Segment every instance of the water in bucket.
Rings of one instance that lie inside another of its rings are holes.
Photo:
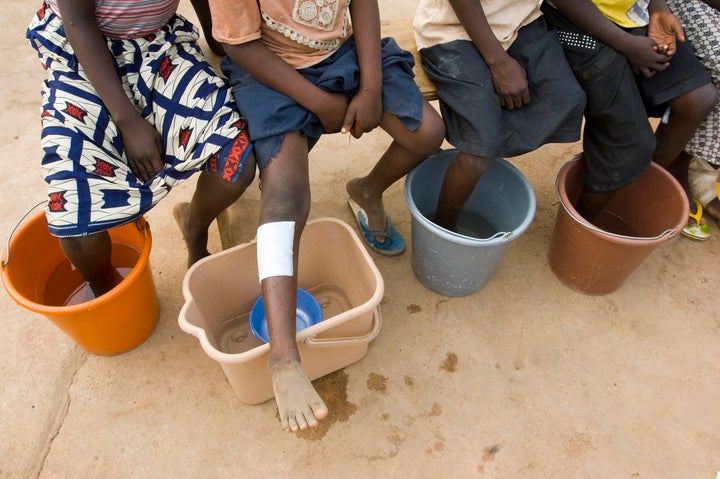
[[[634,237],[639,236],[635,228],[634,228],[620,216],[610,211],[604,210],[598,216],[593,223],[597,227],[604,231],[623,236]]]
[[[465,210],[464,210],[458,219],[456,227],[458,234],[471,238],[482,239],[490,238],[499,232],[498,228],[494,227],[487,219],[477,213]],[[436,212],[427,215],[427,219],[437,225],[435,221]]]
[[[80,304],[95,298],[88,284],[76,268],[71,264],[69,260],[65,259],[58,264],[48,276],[43,295],[43,304],[47,306],[68,306]],[[112,248],[112,262],[119,277],[125,279],[139,259],[140,252],[128,245],[113,243]]]
[[[462,235],[474,238],[483,239],[489,238],[498,233],[499,230],[486,219],[475,212],[464,210],[458,219],[457,226],[457,232]]]
[[[245,352],[262,345],[264,343],[250,331],[248,319],[250,313],[245,313],[226,321],[220,325],[215,332],[215,339],[218,345],[218,349],[222,352],[230,354],[237,354]]]
[[[535,212],[535,198],[530,184],[520,171],[504,159],[496,159],[477,184],[460,215],[457,233],[440,227],[431,220],[437,207],[439,195],[447,166],[456,154],[457,150],[445,150],[431,156],[408,174],[405,184],[405,197],[412,216],[412,265],[415,275],[422,284],[434,292],[447,296],[466,296],[475,292],[486,284],[511,241],[518,237],[529,227]]]

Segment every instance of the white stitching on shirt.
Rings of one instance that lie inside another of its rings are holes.
[[[340,44],[342,39],[347,37],[348,24],[347,9],[343,13],[343,24],[341,38],[330,41],[320,41],[307,36],[295,30],[289,26],[273,19],[261,9],[261,14],[264,21],[271,29],[280,33],[286,37],[300,44],[305,45],[317,50],[327,50],[331,51],[336,49]]]

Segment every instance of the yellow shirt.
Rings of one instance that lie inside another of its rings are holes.
[[[609,19],[621,27],[630,28],[638,27],[647,25],[648,21],[648,10],[649,0],[592,0],[598,9]]]

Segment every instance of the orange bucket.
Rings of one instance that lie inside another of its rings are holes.
[[[109,230],[113,247],[112,264],[119,271],[128,271],[123,280],[109,292],[97,298],[76,304],[68,304],[74,293],[83,289],[84,280],[66,258],[57,239],[49,234],[44,213],[42,210],[17,226],[11,234],[2,258],[1,278],[7,293],[23,308],[43,314],[87,352],[99,355],[111,355],[129,351],[144,342],[154,330],[159,316],[159,305],[149,262],[152,241],[148,223],[144,218],[128,224]]]

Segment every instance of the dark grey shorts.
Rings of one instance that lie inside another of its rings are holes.
[[[472,42],[460,40],[425,48],[420,51],[423,67],[435,84],[440,103],[441,112],[447,128],[447,141],[463,152],[491,158],[515,156],[532,151],[546,143],[561,142],[573,142],[579,140],[585,100],[584,94],[574,77],[564,57],[562,48],[554,32],[549,32],[542,18],[521,29],[508,52],[526,71],[530,94],[530,103],[518,109],[508,110],[501,107],[499,97],[495,92],[490,71],[482,56]]]

